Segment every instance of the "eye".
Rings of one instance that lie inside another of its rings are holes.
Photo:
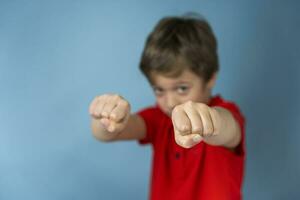
[[[163,91],[164,92],[162,88],[154,87],[153,86],[153,90],[156,96],[160,96],[163,95]]]
[[[176,88],[177,93],[182,94],[183,94],[187,93],[189,88],[187,87],[189,86],[183,86],[185,85],[181,86],[180,86]]]

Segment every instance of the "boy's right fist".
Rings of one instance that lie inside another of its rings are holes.
[[[128,121],[130,114],[130,104],[123,98],[119,95],[115,94],[106,94],[99,96],[95,97],[91,103],[89,108],[89,112],[92,117],[100,122],[103,126],[106,131],[113,133],[118,133],[122,131],[125,127]]]

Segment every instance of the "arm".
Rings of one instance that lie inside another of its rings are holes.
[[[239,126],[237,122],[229,111],[223,108],[219,107],[210,107],[204,104],[200,103],[190,102],[186,102],[186,103],[176,106],[172,113],[172,119],[174,126],[175,139],[178,144],[183,147],[189,148],[197,144],[203,140],[205,142],[212,145],[224,146],[225,147],[231,149],[235,148],[240,143],[241,139],[241,131]]]
[[[212,137],[204,137],[203,140],[207,143],[213,145],[223,146],[232,149],[236,147],[237,147],[241,140],[241,131],[239,126],[236,120],[232,115],[231,112],[224,108],[220,107],[212,107],[210,112],[214,112],[216,113],[211,115],[213,116],[214,114],[214,119],[212,120],[214,125],[214,132]]]
[[[146,135],[146,127],[143,119],[139,116],[135,114],[130,114],[130,104],[125,99],[118,95],[112,94],[106,94],[97,97],[93,100],[90,106],[89,111],[92,118],[91,125],[92,132],[95,137],[99,140],[104,141],[127,140],[134,139],[143,139]]]

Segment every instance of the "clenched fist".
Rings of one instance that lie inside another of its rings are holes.
[[[185,103],[178,105],[173,109],[172,114],[172,120],[174,128],[175,139],[177,144],[185,148],[190,148],[201,142],[203,138],[213,136],[217,134],[216,127],[218,120],[218,115],[217,111],[202,103],[198,103],[190,101]]]
[[[90,115],[96,120],[99,120],[99,123],[101,123],[106,131],[113,133],[118,133],[122,131],[125,127],[128,121],[130,114],[130,104],[123,98],[119,95],[115,94],[106,94],[99,96],[95,97],[91,104],[90,103],[89,111]]]

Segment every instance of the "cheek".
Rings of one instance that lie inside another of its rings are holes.
[[[160,107],[164,107],[164,101],[162,97],[156,97],[156,101],[157,103]]]
[[[165,102],[164,98],[158,97],[156,97],[156,102],[160,108],[163,112],[167,113],[167,109],[168,111],[166,104],[165,106]]]
[[[199,95],[195,95],[191,96],[192,101],[198,102],[202,102],[204,100],[202,95],[198,94]]]
[[[204,95],[200,92],[192,92],[188,95],[187,95],[183,101],[186,101],[184,102],[191,100],[189,101],[199,102],[203,102],[204,98]]]

